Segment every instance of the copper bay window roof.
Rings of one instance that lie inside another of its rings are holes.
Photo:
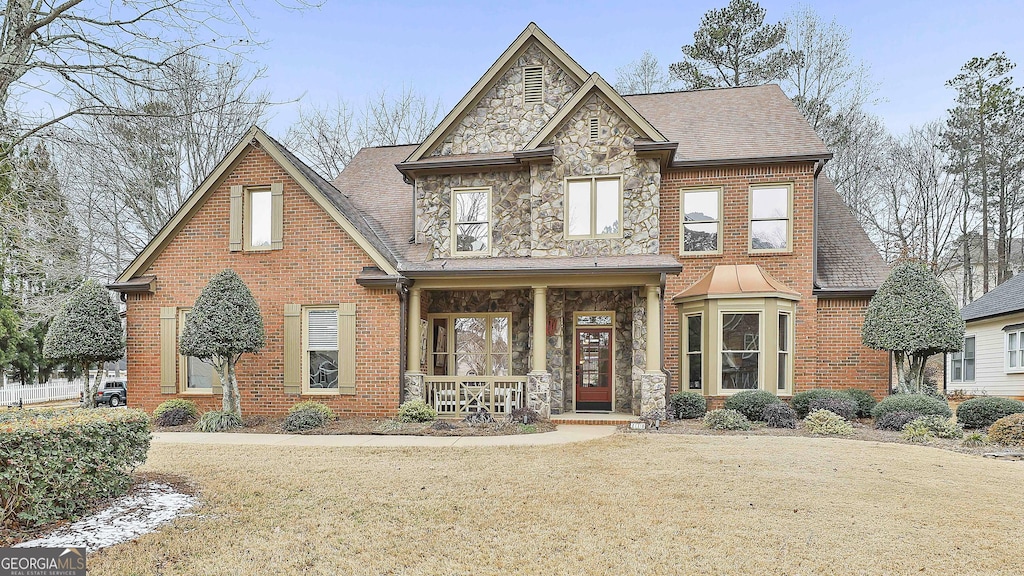
[[[698,281],[673,298],[673,302],[678,303],[684,301],[719,298],[771,297],[800,300],[800,293],[779,281],[756,265],[717,265]]]

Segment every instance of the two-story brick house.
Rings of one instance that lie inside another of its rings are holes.
[[[214,408],[220,387],[208,364],[178,355],[175,342],[188,308],[213,273],[231,267],[247,282],[262,307],[268,347],[238,363],[243,411],[279,414],[297,400],[315,398],[346,414],[390,415],[404,399],[420,398],[452,416],[484,407],[498,413],[526,404],[544,413],[600,410],[644,414],[663,410],[670,390],[695,389],[716,400],[743,389],[764,389],[783,396],[815,386],[863,388],[887,393],[887,356],[860,345],[859,329],[866,303],[888,270],[821,170],[832,155],[777,86],[621,96],[596,73],[588,73],[531,23],[421,144],[363,149],[333,183],[328,183],[267,135],[254,127],[112,287],[126,294],[129,371],[134,397],[146,408],[181,394]]]

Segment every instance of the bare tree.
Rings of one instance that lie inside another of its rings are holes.
[[[358,112],[346,101],[340,98],[332,105],[300,107],[299,119],[289,130],[285,139],[288,146],[301,156],[323,175],[333,178],[342,171],[362,147],[419,143],[432,131],[441,112],[440,100],[431,103],[411,89],[405,88],[395,98],[382,90],[364,104]]]
[[[616,69],[616,77],[615,88],[621,94],[639,94],[674,90],[675,84],[668,74],[666,69],[661,66],[657,58],[649,51],[645,50],[640,58]]]

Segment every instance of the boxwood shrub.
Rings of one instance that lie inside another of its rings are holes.
[[[761,420],[765,407],[769,405],[781,402],[775,395],[770,392],[762,390],[745,390],[727,398],[724,404],[725,409],[734,410],[742,414],[750,421]]]
[[[1002,417],[1017,413],[1024,413],[1024,402],[1012,399],[997,397],[980,397],[964,401],[957,407],[956,414],[957,421],[965,428],[974,429],[987,428]]]
[[[761,419],[766,422],[769,427],[776,428],[796,428],[796,420],[797,422],[796,412],[787,403],[779,402],[780,403],[771,404],[765,407]]]
[[[678,419],[693,419],[702,418],[706,412],[706,400],[704,396],[698,392],[682,391],[671,394],[670,400],[670,409],[672,416]]]
[[[900,431],[908,424],[923,416],[917,412],[905,411],[896,411],[894,412],[889,412],[878,418],[875,421],[874,427],[881,430]]]
[[[307,406],[302,408],[289,410],[289,412],[282,424],[282,428],[286,431],[291,432],[298,432],[305,431],[321,427],[329,421],[330,419],[324,411],[314,407]],[[316,404],[314,401],[309,404]]]
[[[0,422],[0,453],[4,459],[0,470],[0,526],[32,527],[60,520],[71,519],[85,511],[97,500],[125,494],[131,483],[131,472],[145,461],[151,439],[149,415],[140,410],[76,410],[51,413],[44,416],[34,412]]]
[[[844,397],[823,397],[812,400],[809,407],[810,413],[820,410],[826,410],[838,415],[847,420],[851,420],[856,417],[858,406],[856,402],[850,396]]]
[[[805,418],[811,411],[810,405],[812,401],[823,398],[834,398],[851,399],[850,395],[844,391],[831,389],[819,388],[821,389],[812,389],[794,394],[789,402],[796,412],[799,418]]]
[[[851,435],[854,431],[851,423],[841,416],[827,410],[819,409],[811,412],[804,420],[804,426],[806,430],[812,434],[819,435]]]
[[[294,404],[289,410],[289,414],[301,411],[311,410],[322,414],[325,421],[334,419],[335,415],[330,407],[319,402],[313,401],[304,401]]]
[[[437,412],[422,400],[411,400],[402,404],[399,409],[396,420],[403,423],[420,422],[429,422],[437,419]]]
[[[878,403],[872,411],[872,416],[877,419],[888,413],[899,411],[914,412],[922,416],[937,415],[948,417],[952,417],[952,412],[944,399],[924,394],[895,394],[887,397]]]
[[[747,430],[751,429],[751,422],[742,414],[736,410],[728,409],[717,409],[706,413],[703,418],[703,422],[708,428],[716,430]]]
[[[852,389],[842,390],[857,403],[858,407],[856,417],[861,418],[870,418],[872,410],[876,406],[877,402],[873,396],[869,392],[860,389],[852,388]]]
[[[989,427],[988,434],[989,441],[1003,445],[1014,446],[1019,446],[1024,445],[1024,414],[1011,414],[998,420]]]
[[[193,420],[198,418],[200,414],[199,409],[195,402],[191,400],[179,398],[163,401],[153,412],[154,419],[159,419],[166,412],[173,409],[180,409],[185,411],[189,416]]]

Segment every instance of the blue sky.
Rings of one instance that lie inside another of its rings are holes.
[[[680,59],[680,46],[690,41],[703,13],[728,2],[602,2],[568,3],[522,0],[515,2],[326,2],[324,7],[291,12],[268,0],[250,4],[255,19],[250,24],[267,44],[251,57],[268,68],[265,83],[278,101],[297,99],[313,103],[331,102],[338,96],[357,104],[382,88],[397,92],[408,85],[429,98],[440,98],[446,113],[529,22],[533,20],[588,71],[596,71],[613,83],[616,69],[650,49],[665,66]],[[1024,2],[1000,1],[956,2],[889,2],[818,1],[812,4],[823,20],[834,19],[851,30],[854,56],[869,65],[883,101],[872,108],[895,133],[940,117],[953,101],[953,91],[943,86],[969,58],[1001,51],[1024,67],[1024,36],[1019,30],[1024,20]],[[297,103],[279,106],[267,128],[281,136],[296,116]],[[781,20],[798,2],[763,0],[769,22]]]

